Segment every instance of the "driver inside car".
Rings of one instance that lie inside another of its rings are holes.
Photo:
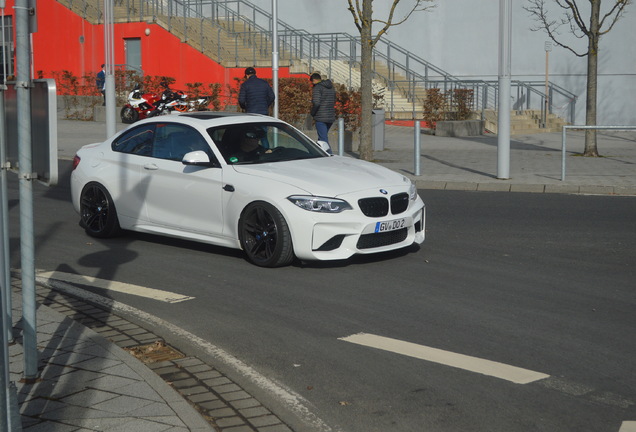
[[[254,161],[259,159],[261,155],[271,153],[273,150],[263,147],[260,143],[263,133],[262,131],[247,131],[239,140],[237,149],[229,158],[230,162],[237,162]]]

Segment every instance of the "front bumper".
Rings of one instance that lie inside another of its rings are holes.
[[[380,218],[374,218],[363,216],[356,212],[350,214],[342,213],[338,215],[322,215],[316,218],[307,218],[305,223],[295,227],[292,232],[294,251],[298,258],[309,260],[333,260],[346,259],[356,254],[370,254],[400,249],[414,244],[421,244],[425,238],[425,231],[426,211],[424,203],[418,197],[406,211],[398,215],[390,215]],[[379,223],[388,222],[392,229],[382,232],[377,232]]]

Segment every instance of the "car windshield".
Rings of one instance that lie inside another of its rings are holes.
[[[230,125],[208,129],[208,133],[216,144],[223,157],[228,164],[255,164],[324,157],[328,157],[315,143],[287,124],[275,123],[241,123],[243,124]]]

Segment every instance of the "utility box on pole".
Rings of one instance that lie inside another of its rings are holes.
[[[55,79],[37,79],[32,81],[33,87],[30,92],[31,98],[31,133],[32,141],[31,146],[33,171],[37,176],[37,180],[49,186],[57,184],[58,176],[57,151],[57,104]],[[19,168],[19,154],[18,143],[17,95],[15,82],[7,82],[7,90],[3,92],[6,114],[7,162],[12,170]]]

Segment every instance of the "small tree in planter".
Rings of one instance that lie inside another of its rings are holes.
[[[453,89],[450,95],[451,99],[450,103],[452,116],[449,120],[469,120],[471,116],[474,96],[474,91],[471,89]]]
[[[337,117],[344,118],[345,125],[345,129],[349,131],[359,131],[361,124],[361,93],[358,91],[348,90],[345,85],[339,84],[336,87],[336,103],[335,108]]]
[[[437,88],[432,88],[426,90],[426,96],[424,102],[423,119],[429,124],[431,129],[435,129],[437,121],[442,121],[445,117],[445,111],[446,99],[444,94]]]
[[[311,84],[307,79],[297,78],[283,78],[279,80],[278,93],[279,101],[278,106],[280,119],[289,123],[301,129],[305,129],[305,123],[307,116],[311,109],[311,97],[309,96],[311,91]]]
[[[221,111],[221,89],[222,87],[220,83],[212,83],[208,85],[211,92],[211,101],[208,106],[214,111]]]
[[[95,76],[85,76],[81,78],[76,76],[71,71],[65,70],[60,71],[54,71],[50,74],[56,82],[57,94],[61,96],[64,102],[64,107],[65,117],[69,119],[84,120],[93,120],[93,108],[103,103],[101,92],[97,88],[95,84]],[[44,78],[44,71],[37,71],[38,78]]]

